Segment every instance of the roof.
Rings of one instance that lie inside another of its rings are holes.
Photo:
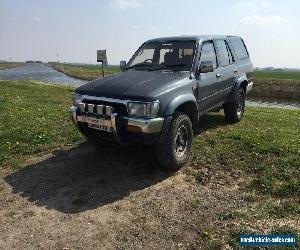
[[[195,35],[187,36],[183,35],[185,36],[168,37],[164,37],[152,39],[151,39],[146,42],[160,42],[177,41],[193,41],[204,40],[220,38],[223,39],[230,37],[234,37],[235,36],[217,35]]]

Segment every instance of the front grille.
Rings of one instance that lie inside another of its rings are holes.
[[[97,115],[110,116],[112,112],[113,113],[116,113],[121,116],[128,116],[127,107],[125,104],[111,102],[107,102],[98,100],[83,100],[83,107],[80,106],[80,109],[82,113],[94,114]]]

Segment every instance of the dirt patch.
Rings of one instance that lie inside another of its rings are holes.
[[[30,249],[35,248],[84,249],[137,249],[141,248],[150,249],[204,249],[209,247],[208,236],[211,240],[215,237],[226,246],[226,239],[221,235],[230,227],[230,223],[225,222],[220,219],[220,215],[226,211],[238,209],[247,205],[243,199],[238,189],[239,174],[219,169],[214,170],[214,177],[204,185],[191,181],[187,176],[189,166],[174,174],[161,171],[153,157],[152,149],[139,148],[123,149],[116,147],[95,148],[87,144],[82,144],[68,152],[62,151],[55,152],[47,158],[13,172],[7,173],[3,171],[0,186],[0,248],[15,248]]]

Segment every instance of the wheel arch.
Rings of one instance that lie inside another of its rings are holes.
[[[196,132],[198,128],[199,119],[198,114],[198,107],[196,99],[194,95],[190,94],[184,94],[174,98],[167,106],[165,113],[166,116],[169,116],[174,114],[174,113],[178,111],[183,112],[188,115],[192,123],[194,133],[195,132]]]
[[[249,82],[247,77],[248,76],[244,75],[237,79],[237,80],[234,87],[232,92],[231,93],[229,97],[229,101],[232,101],[237,92],[240,87],[242,87],[244,90],[246,95],[247,86]]]

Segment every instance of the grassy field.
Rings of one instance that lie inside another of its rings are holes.
[[[254,78],[257,79],[277,79],[284,80],[288,79],[293,80],[300,80],[300,71],[296,72],[292,72],[270,71],[254,71]]]
[[[206,126],[218,126],[208,133],[204,132],[194,143],[195,155],[192,160],[194,167],[210,164],[225,164],[231,167],[238,167],[249,173],[256,173],[253,182],[259,191],[269,194],[283,196],[290,195],[300,197],[300,136],[299,118],[300,110],[271,109],[263,108],[248,108],[246,116],[242,123],[228,127],[218,115],[210,115],[209,118],[201,121]],[[22,81],[11,82],[7,81],[1,81],[0,118],[1,116],[0,133],[1,149],[0,147],[0,160],[1,165],[17,167],[26,159],[41,152],[47,152],[59,148],[64,148],[82,141],[82,137],[75,129],[69,117],[68,109],[71,105],[73,88],[51,85],[45,85]],[[252,162],[260,162],[259,166],[255,166]],[[220,146],[215,148],[215,144]]]
[[[271,109],[265,108],[248,108],[244,119],[241,123],[231,126],[226,125],[218,114],[208,116],[201,121],[205,126],[218,126],[207,133],[205,132],[195,140],[194,147],[194,155],[192,159],[193,170],[195,177],[201,181],[202,169],[202,165],[217,165],[241,170],[251,177],[248,188],[269,195],[283,198],[288,196],[300,199],[300,137],[298,136],[300,132],[299,122],[300,116],[300,110]],[[198,167],[200,167],[199,174],[197,172]]]
[[[83,65],[77,64],[50,64],[50,66],[57,70],[57,71],[62,72],[69,76],[84,80],[93,80],[98,78],[102,76],[101,66],[99,65],[89,65],[81,64]],[[105,76],[110,75],[116,73],[120,71],[119,67],[115,66],[110,66],[104,69]]]
[[[137,233],[134,228],[141,228],[138,234],[144,235],[140,242],[154,241],[158,235],[157,241],[168,239],[167,244],[178,244],[188,239],[189,244],[206,246],[206,249],[223,249],[226,245],[238,250],[238,235],[242,233],[299,233],[300,199],[300,110],[291,110],[264,108],[252,108],[248,107],[242,122],[234,125],[225,124],[222,113],[210,114],[201,118],[201,133],[195,137],[188,165],[178,172],[168,177],[163,173],[150,170],[154,160],[146,160],[145,156],[133,149],[133,154],[125,150],[107,149],[100,150],[92,157],[90,153],[83,157],[81,151],[79,159],[74,153],[60,155],[56,160],[49,160],[33,166],[28,166],[32,160],[54,151],[65,150],[76,147],[84,141],[83,137],[77,132],[70,120],[68,111],[71,101],[73,89],[60,86],[46,85],[22,81],[1,81],[0,108],[0,169],[12,172],[11,177],[6,177],[14,186],[16,178],[23,181],[25,196],[30,196],[52,208],[61,209],[62,199],[53,206],[56,193],[64,192],[64,201],[75,195],[75,200],[70,203],[73,212],[77,211],[77,222],[81,215],[80,211],[88,204],[92,206],[89,210],[99,212],[98,217],[106,208],[94,203],[102,189],[97,189],[102,181],[86,183],[87,179],[94,180],[99,173],[92,166],[101,161],[108,165],[108,169],[119,167],[117,173],[111,169],[113,187],[104,187],[124,190],[124,166],[131,164],[131,168],[126,179],[139,187],[132,188],[129,184],[127,197],[108,206],[115,218],[123,213],[122,218],[131,218],[123,230],[109,228],[112,223],[118,225],[125,219],[108,223],[105,228],[118,233],[118,241],[129,247],[129,242],[135,242]],[[161,184],[140,188],[141,183],[150,183],[158,176],[165,179]],[[2,225],[14,225],[10,211]],[[40,192],[38,186],[45,190],[44,183],[54,188],[46,194]],[[81,157],[85,160],[80,165],[80,170],[74,167]],[[172,222],[173,235],[166,233]],[[80,230],[83,224],[76,224],[73,229]],[[7,192],[4,185],[0,185],[0,191]],[[113,181],[118,175],[118,171],[121,173],[117,183]],[[90,184],[89,191],[81,189]],[[65,168],[71,168],[68,174],[64,173]],[[33,223],[24,216],[25,223]],[[96,242],[105,238],[103,234],[102,238],[91,241]],[[82,219],[86,223],[86,218],[83,212]],[[90,165],[87,170],[82,164]],[[57,162],[61,162],[61,167],[57,167]],[[158,192],[164,198],[159,199]],[[49,165],[49,171],[44,165]],[[100,198],[99,204],[104,204]],[[54,215],[50,214],[52,222]],[[190,234],[182,236],[183,232]],[[61,186],[62,191],[56,189]],[[65,224],[60,222],[59,227]],[[0,196],[5,197],[5,192]]]
[[[68,147],[79,141],[81,137],[73,127],[69,117],[68,109],[71,105],[73,89],[68,88],[68,87],[45,85],[22,81],[13,82],[5,81],[1,81],[0,108],[0,152],[0,165],[17,167],[25,160],[42,153],[49,152],[53,150]]]
[[[0,62],[0,70],[14,68],[18,67],[22,67],[26,66],[26,63],[16,62],[11,62],[13,63],[8,62],[6,64],[6,62],[4,63]]]

